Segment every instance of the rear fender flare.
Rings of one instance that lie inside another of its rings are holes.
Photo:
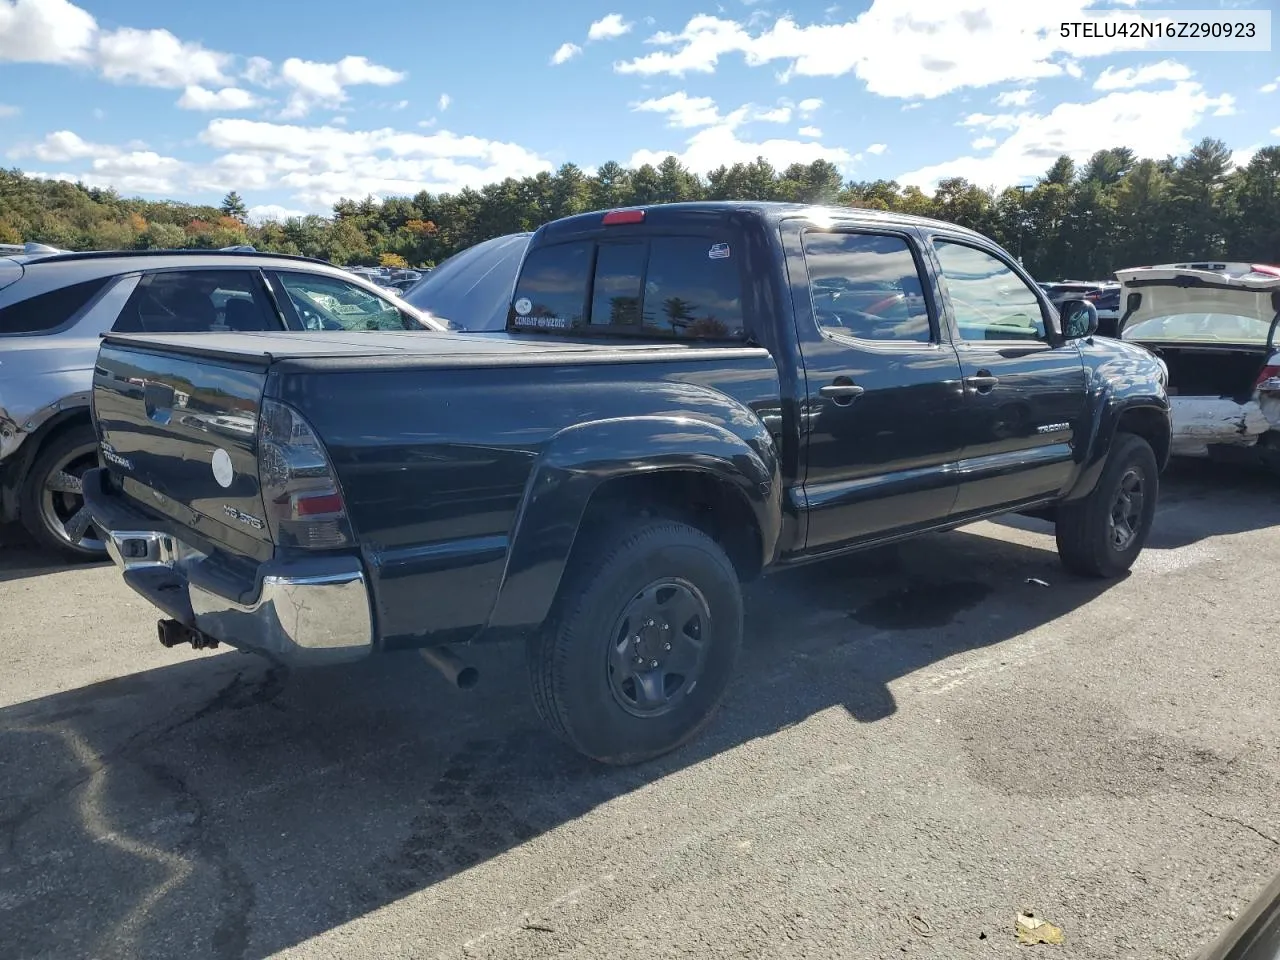
[[[777,547],[781,520],[781,482],[779,456],[763,423],[758,422],[741,436],[713,422],[678,416],[642,416],[578,424],[559,433],[547,444],[531,472],[515,523],[502,581],[488,625],[492,629],[529,627],[541,624],[549,612],[591,498],[603,483],[622,477],[679,470],[703,472],[736,488],[750,506],[760,534],[763,564],[769,564]]]

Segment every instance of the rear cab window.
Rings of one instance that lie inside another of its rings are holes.
[[[705,237],[657,234],[554,243],[530,249],[518,279],[508,317],[507,330],[514,333],[547,332],[665,340],[745,340],[742,277],[729,243]]]

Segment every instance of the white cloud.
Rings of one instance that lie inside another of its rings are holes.
[[[184,109],[207,111],[229,111],[249,109],[258,105],[260,101],[250,92],[240,88],[226,87],[216,91],[196,85],[187,86],[182,96],[177,102],[177,106]]]
[[[94,108],[92,112],[92,116],[97,120],[102,120],[106,118],[106,113],[103,109],[99,108]]]
[[[337,107],[348,100],[347,87],[357,85],[389,86],[405,80],[406,74],[371,62],[363,56],[348,56],[335,63],[316,62],[290,58],[283,63],[280,72],[281,80],[294,89],[281,116],[287,118],[303,117],[315,106]]]
[[[660,98],[651,99],[631,104],[634,111],[664,113],[668,115],[668,125],[677,128],[690,128],[706,126],[722,122],[716,103],[711,97],[691,97],[682,90]]]
[[[815,126],[804,126],[799,128],[798,132],[801,136],[813,138],[822,138],[822,130]]]
[[[143,149],[133,149],[87,142],[72,131],[63,130],[50,134],[33,147],[11,151],[11,156],[31,155],[47,163],[63,163],[80,160],[89,160],[88,169],[83,171],[49,173],[32,171],[30,176],[84,183],[90,186],[115,189],[124,194],[140,194],[171,195],[182,190],[181,176],[187,169],[187,164],[180,160]]]
[[[819,98],[807,98],[800,101],[797,108],[802,115],[807,116],[811,115],[823,106],[823,100]]]
[[[1276,136],[1280,136],[1280,125],[1279,127],[1274,128],[1270,131],[1271,135]]]
[[[908,5],[898,0],[874,0],[869,9],[848,22],[802,25],[790,17],[779,18],[769,27],[756,33],[736,21],[703,14],[692,17],[679,33],[659,32],[645,42],[663,49],[614,65],[617,72],[643,75],[713,73],[721,57],[740,53],[749,67],[783,62],[783,76],[841,76],[852,72],[864,82],[870,92],[883,96],[935,98],[963,88],[1060,76],[1070,70],[1064,56],[1086,57],[1144,48],[1150,41],[1120,37],[1086,43],[1061,37],[1058,24],[1075,19],[1092,4],[1090,0],[1063,0],[1055,5],[1028,3],[1023,0],[987,0],[977,9],[947,0],[919,0]]]
[[[227,54],[206,49],[198,43],[185,42],[164,29],[142,30],[125,27],[100,36],[97,45],[97,62],[102,75],[109,80],[167,88],[174,88],[203,83],[226,83],[225,70],[232,58]]]
[[[273,85],[275,81],[271,60],[258,56],[251,56],[246,62],[245,68],[242,73],[242,77],[248,82],[255,85],[264,87]]]
[[[1280,77],[1277,77],[1276,80],[1268,83],[1259,88],[1259,92],[1264,93],[1269,93],[1276,92],[1280,87]]]
[[[591,41],[615,39],[624,35],[632,29],[633,23],[625,22],[620,14],[611,13],[591,24],[588,30],[587,40]]]
[[[17,116],[21,113],[21,109],[19,107],[12,105],[0,103],[0,119]]]
[[[1189,134],[1207,114],[1232,109],[1231,95],[1210,96],[1198,82],[1184,81],[1164,91],[1137,90],[1112,92],[1090,103],[1060,103],[1046,114],[992,115],[974,114],[964,119],[961,125],[1011,131],[988,156],[964,156],[901,174],[898,182],[928,187],[945,177],[961,176],[982,185],[1004,186],[1042,175],[1059,155],[1068,155],[1078,162],[1085,162],[1094,152],[1123,143],[1140,156],[1153,157],[1182,154],[1191,147]]]
[[[785,104],[771,108],[759,108],[751,104],[744,105],[727,115],[721,115],[715,101],[709,97],[691,97],[682,90],[662,97],[631,103],[632,109],[641,112],[663,113],[668,115],[668,126],[675,128],[695,128],[720,124],[735,129],[748,122],[787,123],[792,119],[793,108]]]
[[[1016,90],[1003,92],[996,97],[994,101],[997,106],[1004,107],[1024,107],[1028,105],[1034,93],[1032,89],[1027,88]]]
[[[887,145],[883,143],[873,143],[866,148],[865,152],[874,155],[879,155],[884,153],[887,149]]]
[[[252,176],[265,187],[288,190],[307,207],[326,206],[345,196],[412,194],[422,190],[455,192],[466,186],[477,187],[509,177],[518,178],[553,169],[551,163],[522,146],[443,131],[429,135],[386,128],[375,130],[345,130],[329,125],[312,127],[230,118],[214,118],[200,136],[205,144],[236,158],[229,168],[225,162],[221,170],[233,169],[240,178]]]
[[[247,217],[250,224],[259,225],[271,221],[282,222],[292,218],[305,216],[307,212],[303,210],[292,209],[276,204],[265,204],[249,207],[247,211]]]
[[[1108,66],[1094,82],[1094,89],[1104,91],[1128,89],[1165,81],[1183,81],[1191,78],[1193,72],[1184,65],[1172,60],[1163,60],[1156,63],[1142,66],[1117,69]]]
[[[1261,148],[1262,144],[1255,144],[1248,147],[1232,151],[1231,156],[1231,162],[1234,167],[1243,167],[1247,166],[1255,153]]]
[[[748,103],[722,116],[713,100],[705,97],[692,98],[683,92],[633,105],[633,109],[670,114],[669,127],[698,128],[687,140],[683,151],[642,149],[635,152],[629,160],[632,167],[648,163],[656,165],[668,156],[675,156],[691,170],[703,173],[720,166],[752,162],[761,155],[778,166],[824,159],[845,167],[860,159],[843,148],[828,147],[812,140],[769,139],[758,142],[740,138],[737,131],[750,122],[787,122],[792,115],[789,107],[762,110]],[[801,136],[820,136],[820,131],[810,128],[799,131]]]
[[[974,140],[971,145],[974,150],[987,150],[997,145],[998,141],[994,137],[984,136]]]
[[[0,61],[63,64],[83,63],[89,61],[97,29],[96,21],[89,13],[65,0],[0,0]]]
[[[582,48],[576,44],[571,42],[564,42],[553,54],[550,61],[552,65],[559,65],[564,63],[575,56],[581,54]]]
[[[446,93],[442,93],[438,100],[438,109],[442,112],[448,110],[452,101],[450,95]]]
[[[60,130],[47,135],[39,142],[32,146],[21,145],[9,151],[9,156],[15,158],[33,156],[41,161],[59,163],[71,160],[118,153],[118,149],[88,142],[72,131],[68,130]]]

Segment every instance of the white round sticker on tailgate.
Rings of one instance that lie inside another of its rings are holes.
[[[219,448],[214,451],[212,458],[212,472],[217,483],[224,488],[230,488],[234,477],[234,471],[230,456],[225,449]]]
[[[522,316],[526,316],[532,311],[532,304],[530,300],[522,297],[515,301],[514,306],[516,313]]]

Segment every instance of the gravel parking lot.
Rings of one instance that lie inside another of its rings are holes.
[[[162,649],[155,639],[155,611],[124,588],[111,566],[62,568],[10,538],[0,549],[0,947],[3,957],[645,957],[979,957],[1015,955],[1014,914],[1029,909],[1064,928],[1065,944],[1033,949],[1067,958],[1192,957],[1280,867],[1279,483],[1238,469],[1191,463],[1168,474],[1153,539],[1130,578],[1104,586],[1062,573],[1046,526],[1030,519],[988,524],[770,578],[749,590],[748,649],[728,705],[706,735],[686,750],[641,768],[602,770],[549,740],[531,712],[519,649],[480,650],[481,687],[456,692],[413,655],[287,675],[246,654]]]

